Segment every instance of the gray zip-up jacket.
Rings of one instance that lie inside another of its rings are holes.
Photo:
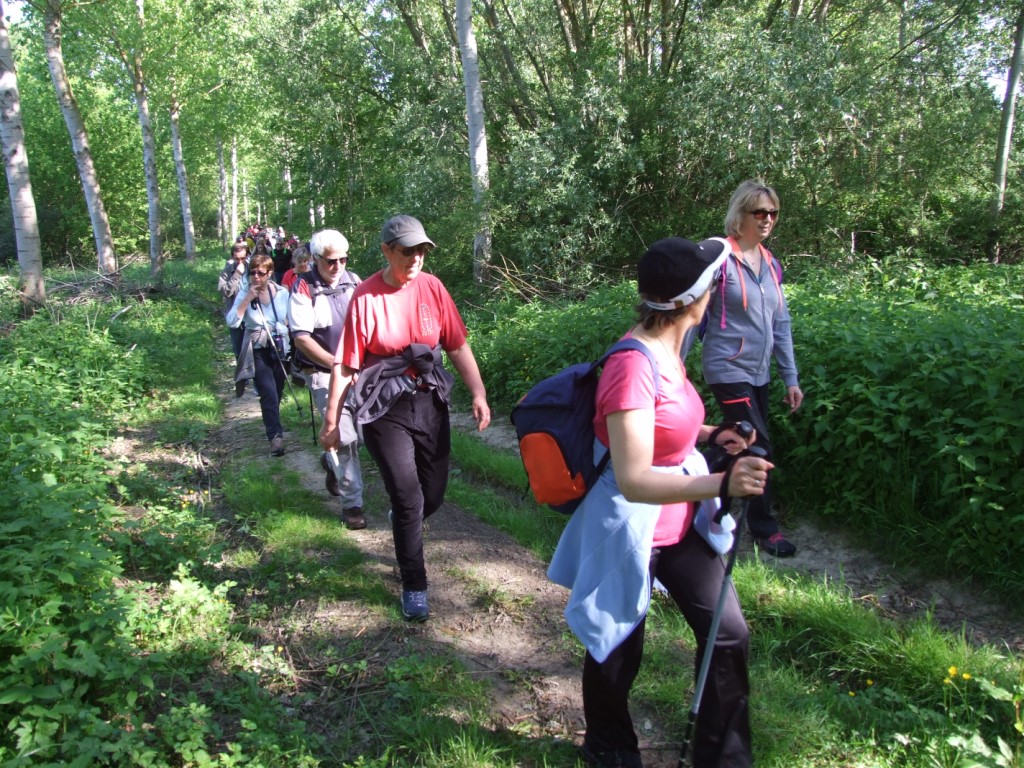
[[[798,374],[793,347],[790,317],[782,290],[780,270],[773,272],[777,262],[769,256],[762,259],[761,274],[757,275],[734,254],[730,254],[721,267],[721,281],[714,289],[707,310],[707,325],[702,345],[702,363],[704,379],[709,384],[748,382],[755,387],[769,383],[771,357],[775,358],[781,376],[786,386],[798,386]]]

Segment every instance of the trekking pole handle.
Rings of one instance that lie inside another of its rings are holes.
[[[729,498],[731,498],[728,491],[730,478],[733,470],[738,459],[745,456],[753,456],[759,458],[767,458],[767,452],[762,448],[752,445],[735,455],[731,457],[725,469],[719,490],[719,498],[723,500]],[[720,510],[715,522],[720,522],[721,517],[725,515],[726,507],[724,502]]]

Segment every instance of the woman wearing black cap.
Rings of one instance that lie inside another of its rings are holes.
[[[678,237],[654,242],[638,264],[638,322],[625,336],[641,341],[657,360],[657,373],[643,353],[631,349],[614,354],[605,365],[597,387],[595,424],[596,439],[610,450],[611,464],[569,521],[548,570],[551,579],[573,589],[565,612],[570,627],[587,648],[583,673],[583,697],[586,731],[582,751],[589,765],[642,767],[637,737],[628,710],[628,695],[641,663],[645,621],[653,580],[657,578],[680,608],[697,639],[696,670],[706,649],[711,622],[726,570],[721,558],[692,526],[699,502],[717,498],[724,482],[732,498],[760,494],[772,464],[755,457],[738,458],[729,474],[710,474],[695,444],[708,440],[715,428],[704,424],[704,405],[682,367],[678,352],[688,330],[699,324],[706,307],[713,278],[725,257],[727,244],[723,239],[706,240],[698,245]],[[735,768],[751,765],[747,670],[748,632],[735,592],[730,590],[714,648],[710,678],[699,710],[693,765]],[[726,429],[717,439],[737,451],[748,446],[738,433]]]
[[[472,398],[472,412],[480,431],[490,424],[490,411],[482,378],[466,336],[467,330],[447,289],[434,275],[422,272],[425,257],[434,246],[419,220],[405,214],[388,219],[382,230],[382,251],[388,263],[383,270],[363,281],[352,294],[342,341],[333,365],[321,442],[327,451],[338,446],[338,409],[355,374],[356,421],[362,425],[365,445],[378,466],[390,500],[394,543],[403,586],[402,609],[405,620],[422,621],[429,617],[422,533],[423,521],[441,507],[449,473],[450,435],[448,397],[454,378],[442,366],[442,349],[463,380]]]

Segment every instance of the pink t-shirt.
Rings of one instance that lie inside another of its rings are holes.
[[[380,271],[360,284],[352,294],[346,319],[343,341],[335,359],[352,369],[361,370],[367,352],[384,358],[399,354],[412,343],[422,343],[432,347],[440,343],[445,352],[459,349],[466,341],[466,327],[447,289],[435,276],[422,272],[410,283],[401,289],[388,286]]]
[[[614,354],[605,364],[598,385],[596,397],[595,434],[604,445],[608,445],[607,416],[612,413],[629,410],[654,409],[655,421],[653,466],[675,466],[680,464],[695,447],[705,415],[703,401],[687,378],[681,378],[678,366],[665,352],[654,348],[653,352],[658,364],[660,377],[658,398],[655,403],[653,373],[649,362],[642,352],[628,350]],[[692,501],[662,505],[654,536],[654,546],[665,546],[681,541],[692,521],[696,505]]]

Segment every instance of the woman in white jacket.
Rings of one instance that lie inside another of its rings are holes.
[[[289,350],[288,326],[289,292],[272,281],[273,261],[269,256],[258,254],[250,259],[248,291],[239,293],[225,318],[230,328],[244,328],[244,335],[235,375],[236,395],[241,397],[248,379],[252,378],[259,394],[262,418],[273,456],[284,455],[283,429],[280,416],[280,400],[285,384],[285,366],[283,362]]]

